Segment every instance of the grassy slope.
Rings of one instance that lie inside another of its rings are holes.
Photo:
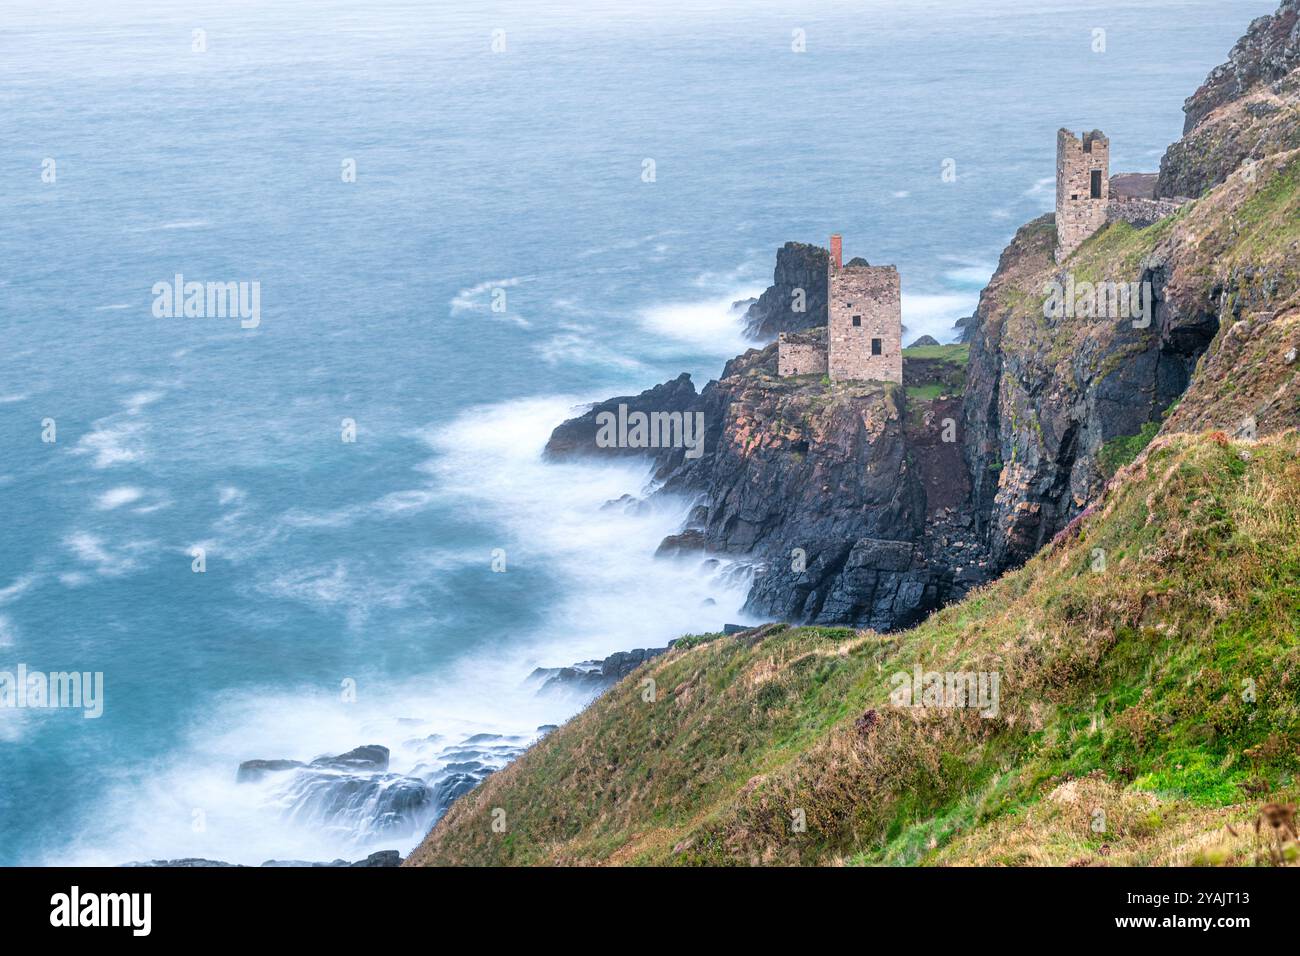
[[[409,863],[1126,863],[1253,862],[1259,853],[1246,822],[1265,798],[1294,803],[1300,795],[1300,475],[1296,360],[1286,358],[1300,333],[1300,153],[1263,160],[1163,223],[1142,231],[1117,223],[1093,237],[1070,259],[1077,278],[1133,281],[1145,256],[1156,253],[1179,263],[1171,284],[1195,300],[1220,287],[1249,306],[1222,311],[1250,316],[1262,305],[1275,315],[1224,326],[1160,436],[1115,476],[1105,497],[1064,540],[981,592],[900,635],[776,626],[739,638],[697,639],[639,671],[453,807]],[[1091,328],[1042,322],[1043,280],[1053,274],[1050,218],[1024,228],[1017,240],[1035,251],[985,292],[1003,302],[991,321],[1014,321],[1056,361],[1069,361]],[[995,670],[1001,677],[1001,712],[992,720],[964,710],[891,708],[889,677],[918,663],[926,670]],[[1236,443],[1213,431],[1248,414],[1258,419],[1261,444]],[[1113,466],[1121,466],[1146,442],[1144,435],[1113,449]],[[495,809],[504,811],[504,832],[492,828]],[[646,700],[645,678],[655,680],[654,700]]]
[[[1140,862],[1249,861],[1254,851],[1248,839],[1224,837],[1221,823],[1247,817],[1262,795],[1295,800],[1300,716],[1300,437],[1290,432],[1247,447],[1216,435],[1160,437],[1135,464],[1120,472],[1102,504],[1059,543],[990,587],[900,635],[776,626],[758,635],[696,640],[639,671],[510,767],[458,802],[410,863],[917,863]],[[889,705],[890,674],[926,669],[998,671],[1001,703],[996,719],[963,710],[901,708]],[[492,811],[504,809],[505,833],[493,832]],[[1105,814],[1102,832],[1092,830],[1098,809]],[[647,701],[647,677],[655,681],[655,700]],[[793,832],[799,810],[807,831]]]

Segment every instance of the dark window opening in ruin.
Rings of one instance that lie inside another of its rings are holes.
[[[1102,191],[1101,170],[1093,170],[1091,173],[1091,199],[1100,199],[1102,195]]]
[[[1078,194],[1072,194],[1071,196],[1071,200],[1074,201],[1078,200],[1079,198]]]
[[[878,338],[873,338],[871,344],[871,352],[873,356],[878,356],[882,354],[882,339]]]
[[[852,325],[855,327],[861,327],[861,315],[854,315],[852,318]]]

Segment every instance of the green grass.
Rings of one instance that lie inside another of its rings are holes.
[[[1103,444],[1097,456],[1098,467],[1106,477],[1112,476],[1121,468],[1131,463],[1150,443],[1160,429],[1160,422],[1153,421],[1144,424],[1139,432],[1133,435],[1117,437]]]
[[[908,401],[928,401],[938,398],[944,394],[949,394],[952,390],[941,383],[935,383],[919,386],[907,386],[906,391]]]
[[[1295,795],[1300,721],[1300,438],[1290,432],[1244,449],[1213,435],[1164,439],[1076,530],[1018,570],[907,632],[884,636],[849,629],[784,627],[688,643],[643,667],[456,805],[412,858],[414,864],[627,863],[1060,863],[1108,852],[1129,863],[1191,862],[1197,836],[1244,817],[1249,794]],[[996,719],[965,710],[902,708],[891,704],[891,675],[922,669],[992,671],[1001,674],[1001,701]],[[492,809],[506,810],[511,840],[491,831]],[[1244,849],[1204,851],[1216,861],[1244,862]],[[1088,822],[1100,806],[1111,828],[1099,835]]]
[[[918,346],[903,349],[903,359],[934,359],[947,361],[965,366],[969,358],[969,344],[947,344],[949,345],[926,346]]]

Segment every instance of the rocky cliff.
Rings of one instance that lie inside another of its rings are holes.
[[[1292,371],[1286,360],[1294,337],[1295,296],[1300,284],[1300,205],[1297,190],[1297,151],[1288,151],[1242,166],[1200,200],[1146,230],[1115,222],[1094,236],[1062,266],[1051,261],[1053,230],[1050,216],[1024,226],[1005,252],[996,275],[981,297],[965,395],[966,454],[975,490],[972,507],[985,535],[992,566],[1001,570],[1022,563],[1097,497],[1109,476],[1104,459],[1106,448],[1155,431],[1213,427],[1235,433],[1253,428],[1262,433],[1296,424]],[[1045,306],[1051,286],[1109,283],[1150,293],[1150,314],[1048,317]]]
[[[967,509],[968,485],[960,451],[960,396],[964,349],[920,349],[905,361],[905,386],[874,382],[832,384],[818,376],[777,378],[775,344],[735,358],[697,395],[685,376],[633,396],[606,401],[558,427],[547,446],[547,455],[606,454],[596,446],[597,416],[620,405],[649,412],[666,408],[702,413],[706,431],[703,456],[691,460],[679,449],[650,451],[662,494],[682,495],[698,501],[688,528],[664,542],[664,556],[695,550],[743,559],[755,572],[747,610],[759,615],[794,621],[853,624],[887,630],[911,624],[983,580],[985,574]]]
[[[825,248],[798,242],[787,242],[777,253],[773,283],[749,308],[745,316],[745,331],[750,337],[763,342],[774,341],[780,332],[794,332],[816,327],[824,327],[827,321],[828,277],[829,252]]]
[[[1228,61],[1213,70],[1202,85],[1185,103],[1184,134],[1190,133],[1217,109],[1242,98],[1259,87],[1281,80],[1300,65],[1300,0],[1282,0],[1275,14],[1258,18],[1251,23],[1245,34],[1230,51]]]
[[[1300,0],[1284,0],[1275,14],[1257,19],[1230,53],[1229,61],[1212,71],[1203,85],[1186,101],[1184,137],[1169,148],[1162,161],[1157,193],[1161,197],[1197,197],[1222,182],[1243,163],[1285,150],[1300,148],[1300,78],[1293,73],[1300,64]]]
[[[1286,146],[1295,132],[1300,70],[1279,74],[1295,61],[1296,0],[1286,0],[1276,15],[1255,22],[1232,56],[1188,102],[1189,133],[1164,157],[1162,191],[1200,196],[1172,216],[1141,229],[1119,220],[1106,225],[1062,265],[1054,262],[1055,226],[1050,214],[1024,225],[1011,240],[963,335],[971,343],[964,385],[917,386],[921,348],[905,364],[906,389],[776,378],[773,347],[739,356],[699,394],[685,377],[600,407],[557,430],[547,450],[554,455],[590,452],[595,413],[621,401],[635,407],[700,411],[707,425],[705,455],[689,461],[677,449],[653,453],[664,491],[694,495],[701,503],[684,538],[674,544],[751,557],[757,569],[749,610],[783,620],[891,628],[908,625],[993,574],[1020,565],[1096,500],[1113,471],[1161,429],[1205,427],[1268,432],[1296,421],[1288,355],[1294,335],[1297,256],[1296,152]],[[748,312],[752,329],[768,334],[824,323],[826,252],[818,247],[790,242],[779,251],[773,285]],[[1123,290],[1132,297],[1064,311],[1049,308],[1053,290]],[[807,312],[789,311],[797,288],[807,293]]]

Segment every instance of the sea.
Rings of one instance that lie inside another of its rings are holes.
[[[653,558],[658,541],[679,528],[693,502],[656,498],[649,469],[632,461],[550,463],[541,454],[551,429],[592,401],[639,391],[688,371],[699,388],[748,347],[739,303],[769,285],[778,247],[843,234],[846,255],[899,266],[908,336],[952,341],[1018,225],[1052,208],[1056,129],[1104,129],[1116,171],[1152,171],[1182,127],[1181,105],[1271,0],[805,0],[568,0],[3,0],[0,32],[0,865],[97,864],[199,858],[232,862],[357,860],[379,849],[411,850],[452,798],[585,705],[583,693],[545,692],[531,673],[754,620],[746,615],[743,566]],[[57,708],[19,692],[23,682],[77,674]],[[196,282],[237,294],[180,308],[173,293]],[[326,760],[370,744],[388,748],[387,763]],[[261,759],[308,764],[239,777],[241,762]]]

